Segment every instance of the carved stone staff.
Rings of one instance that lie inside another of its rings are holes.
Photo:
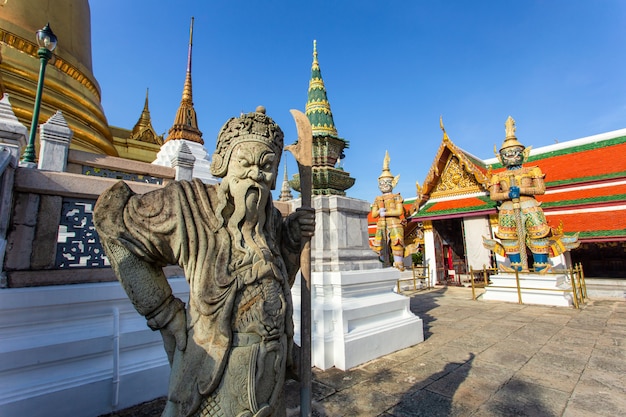
[[[300,263],[301,271],[301,328],[300,333],[301,339],[300,374],[300,394],[301,400],[300,415],[308,417],[312,415],[311,405],[312,389],[311,360],[311,254],[310,237],[302,238]],[[296,143],[284,148],[293,154],[298,164],[301,196],[301,207],[311,209],[312,181],[312,127],[306,115],[299,111],[292,109],[290,111],[296,123],[298,138]]]
[[[528,263],[526,249],[526,233],[524,221],[522,214],[519,195],[518,197],[512,199],[513,206],[517,232],[517,238],[520,252],[520,256],[521,270],[524,272],[528,272]],[[519,187],[515,180],[515,176],[514,173],[510,174],[510,187],[514,186]]]

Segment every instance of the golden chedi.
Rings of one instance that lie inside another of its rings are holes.
[[[57,110],[61,111],[69,126],[74,132],[71,148],[100,154],[119,155],[113,144],[113,137],[101,104],[101,92],[92,70],[90,6],[87,0],[1,0],[0,8],[0,88],[9,95],[13,110],[21,123],[30,128],[39,73],[40,61],[37,55],[38,46],[34,34],[48,23],[58,39],[58,44],[46,69],[45,82],[38,124],[46,122]]]

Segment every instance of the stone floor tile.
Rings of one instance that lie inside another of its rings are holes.
[[[370,361],[353,368],[362,370],[366,372],[374,374],[382,370],[390,369],[402,365],[394,357],[387,355]]]
[[[399,397],[388,394],[378,389],[370,383],[362,383],[336,393],[329,397],[329,401],[325,401],[322,405],[323,409],[327,416],[348,417],[346,416],[365,417],[374,417],[378,416],[397,404],[399,401]]]
[[[591,356],[592,349],[588,348],[573,349],[561,348],[554,344],[547,344],[535,354],[533,358],[528,362],[527,366],[537,366],[543,368],[547,371],[550,371],[554,368],[565,371],[580,374],[586,366]]]
[[[596,344],[606,346],[626,346],[626,331],[619,331],[611,328],[607,328],[601,335],[597,337]]]
[[[569,372],[555,368],[549,368],[538,366],[531,366],[525,365],[514,375],[518,380],[542,386],[546,388],[553,388],[563,392],[572,393],[577,384],[580,376],[578,373]]]
[[[382,371],[376,374],[366,382],[376,389],[390,395],[398,397],[409,394],[425,387],[433,383],[435,381],[426,376],[417,376],[410,372],[406,372],[403,370],[397,370],[393,371]]]
[[[558,390],[539,385],[526,381],[514,378],[504,385],[490,398],[479,409],[475,415],[483,417],[492,416],[530,416],[543,417],[560,416],[565,408],[570,394]]]
[[[590,411],[578,407],[574,405],[568,405],[563,414],[562,413],[562,417],[590,417]],[[593,414],[593,416],[598,417],[604,417],[598,414]]]
[[[519,348],[513,344],[508,343],[506,344],[502,343],[496,344],[487,349],[479,355],[478,361],[483,361],[489,363],[515,371],[519,369],[528,362],[534,352]]]
[[[468,416],[474,411],[463,404],[455,402],[450,398],[424,389],[402,399],[399,403],[386,412],[394,417],[459,417]]]
[[[454,349],[454,347],[462,347],[465,349],[472,351],[476,353],[481,352],[494,345],[498,340],[490,338],[489,339],[485,338],[472,334],[467,334],[450,341],[448,344],[450,346]]]
[[[362,382],[373,374],[362,369],[356,368],[350,370],[344,371],[334,367],[323,371],[314,368],[313,375],[314,379],[323,384],[332,388],[338,392],[354,385]]]
[[[403,365],[402,371],[418,381],[423,380],[428,378],[434,380],[440,379],[454,370],[463,364],[463,362],[447,362],[441,358],[433,356],[431,357],[424,356],[419,360],[412,362],[408,362]]]
[[[457,401],[463,402],[475,408],[481,405],[493,392],[498,390],[500,386],[507,382],[513,374],[511,370],[484,363],[468,362],[454,371],[429,385],[425,389],[446,396],[453,398]],[[470,397],[464,398],[467,393]]]
[[[588,369],[595,370],[599,370],[604,372],[622,374],[626,374],[626,359],[619,357],[607,357],[602,354],[602,352],[598,352],[594,351],[589,360]]]
[[[587,383],[578,384],[579,385],[570,400],[565,411],[564,415],[571,415],[577,413],[586,412],[588,416],[602,416],[613,417],[626,415],[626,397],[623,390],[616,390],[610,387],[596,385]]]
[[[423,342],[414,346],[391,353],[385,356],[396,361],[401,364],[411,360],[415,360],[421,356],[431,351],[430,347],[429,349]]]

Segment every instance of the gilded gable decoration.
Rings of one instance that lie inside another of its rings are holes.
[[[416,203],[417,208],[424,203],[430,198],[436,195],[440,197],[442,196],[464,194],[486,191],[488,184],[488,180],[483,171],[486,171],[486,167],[479,166],[472,161],[472,157],[456,146],[449,137],[443,124],[442,118],[440,118],[440,127],[443,133],[442,140],[433,163],[421,188],[421,193]]]
[[[451,195],[463,194],[482,191],[480,185],[472,174],[465,170],[458,157],[454,155],[451,155],[440,179],[432,193],[432,197],[450,196]]]

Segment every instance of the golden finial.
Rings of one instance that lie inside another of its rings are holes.
[[[515,125],[515,121],[510,115],[506,120],[505,124],[505,128],[506,138],[515,137],[516,126]]]
[[[390,171],[389,164],[390,166],[390,158],[388,152],[389,151],[386,151],[383,163],[383,169],[381,175],[379,176],[379,180],[385,178],[392,178],[392,188],[394,188],[399,180],[400,176],[401,175],[398,175],[394,177]]]
[[[313,43],[313,56],[314,60],[313,64],[315,65],[318,64],[318,60],[317,57],[318,55],[316,45],[316,40],[314,40]]]
[[[447,134],[443,123],[442,116],[440,116],[440,127],[443,133],[443,141],[449,141],[449,138]]]
[[[380,174],[379,179],[384,178],[393,178],[393,176],[390,171],[389,166],[390,162],[390,158],[388,152],[389,151],[386,151],[383,163],[383,167],[381,175]]]
[[[520,146],[518,147],[525,148],[517,139],[515,135],[516,128],[515,121],[510,115],[505,122],[505,139],[502,146],[499,151],[501,151],[506,148],[515,147]]]

